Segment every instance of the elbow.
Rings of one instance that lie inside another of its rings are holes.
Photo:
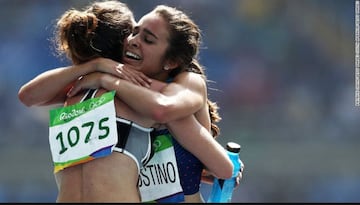
[[[25,92],[23,88],[21,88],[18,93],[18,98],[20,101],[21,102],[26,106],[28,107],[32,106],[31,101],[31,95],[30,95],[26,92]]]
[[[173,114],[171,113],[173,109],[172,107],[173,107],[171,103],[168,99],[164,98],[160,98],[156,103],[154,107],[152,108],[151,109],[151,118],[155,121],[159,123],[165,124],[171,121]]]
[[[233,174],[233,170],[234,168],[232,163],[231,165],[224,173],[224,178],[231,178]]]
[[[161,106],[161,105],[153,109],[151,116],[153,120],[157,122],[158,123],[164,124],[168,122],[169,120],[168,121],[169,112],[167,110],[169,109],[165,106]]]
[[[230,160],[226,162],[227,163],[222,166],[219,166],[217,172],[214,173],[217,178],[224,179],[228,179],[232,177],[234,167],[231,161]]]
[[[224,168],[222,171],[220,176],[219,177],[219,178],[226,179],[231,178],[233,173],[233,165],[231,162],[231,164],[225,167]]]

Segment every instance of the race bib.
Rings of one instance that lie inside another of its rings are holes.
[[[60,108],[50,110],[49,135],[49,141],[54,167],[54,173],[68,167],[87,162],[94,159],[110,155],[118,140],[116,124],[116,117],[114,99],[115,91],[105,93],[99,97],[89,99],[80,103]]]
[[[140,173],[139,177],[138,186],[140,191],[141,197],[142,202],[180,202],[184,201],[184,197],[182,187],[181,187],[176,158],[172,142],[171,135],[168,134],[164,135],[160,135],[155,138],[153,145],[155,148],[155,154],[146,165],[140,169]]]

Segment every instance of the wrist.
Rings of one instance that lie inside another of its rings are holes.
[[[121,79],[119,78],[114,77],[109,74],[103,74],[100,81],[100,85],[101,87],[106,89],[109,90],[116,90],[119,85],[120,85],[121,81]]]
[[[83,70],[86,70],[86,74],[85,72],[84,75],[87,74],[97,71],[98,66],[99,64],[98,59],[93,59],[95,60],[91,60],[85,63],[85,67],[88,68]]]
[[[69,71],[74,78],[77,79],[80,77],[93,72],[93,71],[95,67],[93,64],[94,63],[86,62],[81,64],[70,66],[70,70]]]

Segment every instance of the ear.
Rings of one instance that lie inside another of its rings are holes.
[[[166,61],[164,68],[166,68],[166,70],[171,70],[176,68],[180,65],[179,64],[178,62],[167,60],[169,61]]]

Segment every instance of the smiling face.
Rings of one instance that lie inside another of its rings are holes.
[[[165,54],[169,45],[169,34],[167,22],[163,18],[157,14],[153,12],[151,12],[140,19],[137,25],[134,27],[133,34],[129,36],[125,42],[124,46],[124,57],[123,59],[125,64],[129,64],[135,67],[135,69],[142,71],[145,74],[155,79],[163,81],[167,78],[168,74],[163,69],[167,62],[165,60]]]

